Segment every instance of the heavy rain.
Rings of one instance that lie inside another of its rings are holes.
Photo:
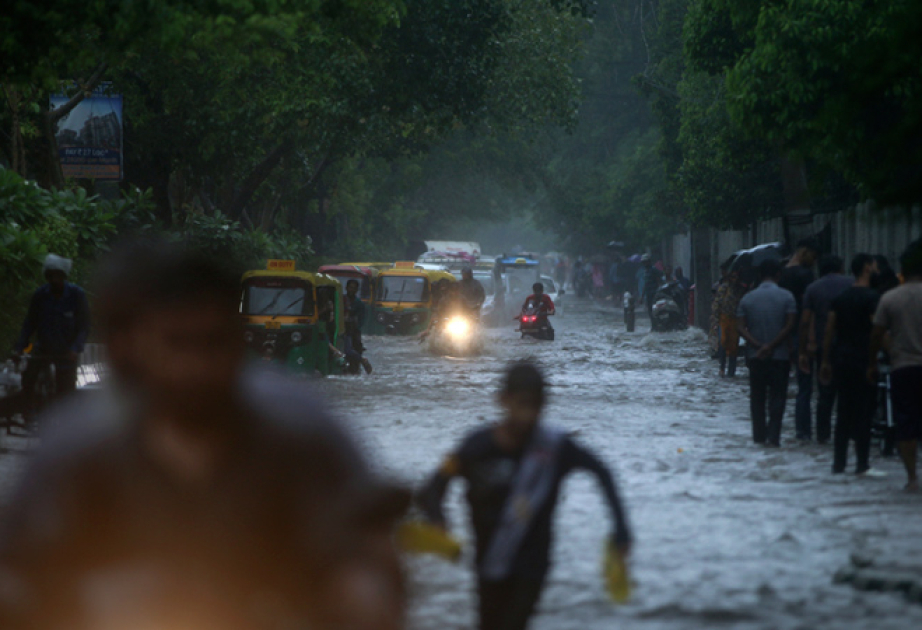
[[[0,12],[0,435],[0,627],[4,630],[284,630],[898,629],[922,627],[922,496],[917,476],[922,413],[922,3],[854,0],[730,1],[726,0],[337,0],[81,2],[16,0]]]

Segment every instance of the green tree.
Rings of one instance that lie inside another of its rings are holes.
[[[922,90],[922,68],[918,62],[922,53],[922,4],[909,0],[800,0],[768,3],[761,7],[752,30],[751,46],[730,67],[727,82],[731,114],[742,124],[756,133],[841,172],[861,187],[862,193],[886,202],[913,203],[922,199],[922,106],[918,97]]]
[[[12,130],[7,148],[11,165],[21,173],[33,173],[43,186],[60,188],[64,184],[57,158],[54,136],[54,125],[108,74],[136,67],[141,54],[155,55],[159,64],[168,65],[183,57],[194,62],[196,50],[222,50],[225,67],[281,61],[275,44],[302,41],[367,46],[386,25],[398,21],[402,3],[396,0],[263,0],[256,2],[229,0],[224,2],[155,0],[128,3],[111,0],[70,1],[49,3],[16,2],[0,21],[2,63],[0,74],[11,113],[8,122]],[[47,111],[47,90],[66,77],[77,77],[68,104],[56,110]]]

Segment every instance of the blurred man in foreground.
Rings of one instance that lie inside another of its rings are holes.
[[[442,505],[447,488],[453,477],[463,477],[467,483],[467,495],[476,542],[480,630],[524,630],[540,597],[549,567],[553,520],[562,481],[571,472],[582,469],[592,473],[598,480],[610,508],[615,529],[611,543],[624,555],[630,550],[631,535],[620,499],[609,469],[592,453],[579,445],[563,431],[541,425],[539,421],[545,402],[546,385],[542,374],[532,365],[522,362],[509,369],[499,398],[504,414],[502,422],[472,432],[448,458],[420,494],[420,504],[430,521],[445,528],[446,523]]]
[[[404,507],[405,496],[376,483],[349,437],[303,385],[289,383],[280,376],[246,369],[239,315],[239,278],[209,259],[172,246],[149,244],[122,249],[104,263],[97,291],[111,362],[111,381],[105,389],[56,411],[69,432],[52,438],[36,456],[0,525],[0,627],[5,629],[173,627],[249,629],[276,628],[344,628],[394,630],[401,625],[403,594],[396,555],[390,541],[390,526]]]

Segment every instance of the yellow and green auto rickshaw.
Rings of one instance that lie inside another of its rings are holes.
[[[309,374],[316,372],[325,375],[342,372],[342,362],[337,355],[342,350],[343,306],[339,281],[329,276],[296,270],[294,261],[270,260],[266,270],[249,271],[242,276],[241,314],[245,328],[245,340],[252,356],[281,365],[294,373]]]
[[[399,262],[391,269],[382,271],[377,278],[375,294],[373,334],[411,335],[417,334],[427,329],[439,295],[432,289],[435,284],[440,282],[451,283],[457,280],[451,273],[443,271],[427,271],[414,268],[415,262]]]

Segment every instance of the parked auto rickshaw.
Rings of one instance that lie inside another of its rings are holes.
[[[317,372],[324,375],[342,372],[342,362],[331,348],[342,350],[343,306],[339,281],[329,276],[296,270],[294,261],[271,261],[265,270],[249,271],[242,276],[241,314],[245,328],[245,340],[252,356],[281,365],[292,372],[306,374]]]
[[[456,282],[455,278],[450,272],[418,270],[414,268],[415,262],[397,262],[394,268],[381,272],[376,281],[374,326],[372,330],[374,334],[415,335],[427,329],[438,297],[433,290],[433,285],[441,280],[447,283]]]
[[[375,281],[380,271],[373,267],[349,265],[327,265],[320,267],[319,272],[338,280],[342,286],[342,291],[344,295],[348,280],[354,279],[359,282],[358,297],[367,305],[365,321],[362,332],[366,334],[371,334],[374,320],[374,299]]]

